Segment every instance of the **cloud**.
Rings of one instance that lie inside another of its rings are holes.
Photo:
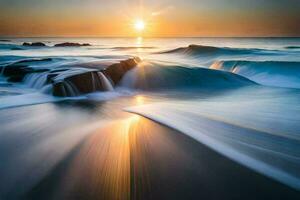
[[[151,16],[158,16],[163,14],[169,11],[174,9],[176,7],[172,6],[167,6],[167,7],[162,9],[158,11],[155,11],[151,13]]]

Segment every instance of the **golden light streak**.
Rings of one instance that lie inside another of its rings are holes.
[[[145,104],[145,99],[142,95],[139,95],[135,96],[136,101],[136,105],[141,105]]]

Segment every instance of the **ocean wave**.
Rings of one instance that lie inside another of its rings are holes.
[[[187,47],[182,47],[166,51],[160,52],[165,54],[168,53],[178,53],[182,54],[195,56],[200,55],[222,54],[239,54],[237,55],[244,54],[251,54],[264,51],[266,50],[251,48],[253,49],[242,48],[238,48],[222,47],[208,46],[191,44]]]
[[[1,43],[0,44],[0,50],[6,50],[4,51],[11,50],[25,50],[25,48],[24,48],[20,45],[15,44]]]
[[[100,102],[102,101],[106,101],[122,97],[127,97],[136,94],[136,92],[134,91],[118,89],[114,91],[98,92],[96,92],[87,94],[83,94],[79,96],[73,97],[57,97],[39,92],[33,92],[25,94],[20,94],[5,96],[1,98],[0,110],[5,109],[24,106],[43,104],[48,103],[52,103],[66,101],[77,101],[81,100],[94,101]]]
[[[246,77],[254,81],[264,85],[280,87],[300,88],[300,62],[276,61],[258,61],[236,60],[227,60],[223,61],[217,61],[213,63],[210,67],[211,69],[215,69],[227,71]]]
[[[239,87],[253,85],[257,84],[241,76],[231,73],[222,71],[203,68],[189,68],[182,66],[175,66],[165,65],[158,63],[150,63],[143,62],[133,69],[126,73],[121,82],[121,86],[126,87],[138,89],[149,90],[183,89],[181,88],[190,89],[224,89],[234,87]]]
[[[135,113],[151,119],[162,124],[177,130],[193,138],[203,144],[225,156],[249,168],[296,189],[300,190],[300,183],[299,162],[300,155],[299,142],[299,98],[295,97],[294,92],[300,93],[294,90],[290,95],[286,93],[277,93],[278,90],[271,92],[271,96],[265,95],[270,93],[265,88],[261,91],[254,89],[252,92],[250,88],[243,91],[244,95],[232,93],[226,93],[220,98],[211,98],[208,100],[192,99],[181,101],[178,100],[170,102],[156,103],[126,108],[125,111]]]
[[[14,56],[16,55],[8,55],[6,56],[0,56],[0,65],[8,64],[16,62],[20,60],[29,59],[32,57]]]

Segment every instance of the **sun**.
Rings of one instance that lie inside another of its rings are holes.
[[[137,20],[136,20],[134,24],[134,28],[138,31],[143,31],[145,28],[145,22],[143,20],[139,19]]]

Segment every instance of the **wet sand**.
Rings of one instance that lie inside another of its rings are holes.
[[[102,128],[97,129],[82,142],[74,148],[72,152],[30,191],[22,196],[27,199],[103,199],[107,200],[128,199],[160,199],[164,200],[169,199],[299,199],[299,192],[250,170],[216,153],[205,146],[186,136],[176,131],[137,115],[130,114],[128,118],[118,120]]]

